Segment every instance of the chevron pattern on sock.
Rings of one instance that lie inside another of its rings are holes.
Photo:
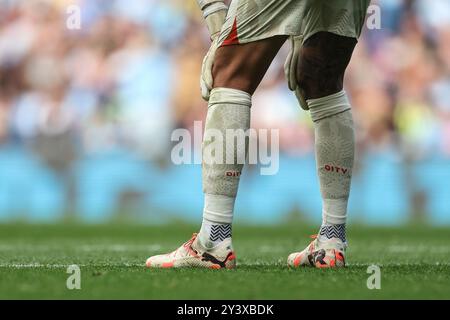
[[[227,238],[231,238],[232,232],[231,224],[224,224],[222,225],[213,225],[211,226],[210,239],[212,241],[221,241]]]
[[[322,225],[320,229],[319,234],[320,236],[328,239],[335,238],[339,238],[341,241],[346,242],[346,225],[344,224],[341,224],[337,225]]]

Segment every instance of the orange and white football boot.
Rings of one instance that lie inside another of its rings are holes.
[[[334,238],[320,241],[318,237],[315,235],[310,237],[314,239],[303,251],[290,254],[287,260],[288,266],[293,267],[297,267],[310,266],[318,268],[328,268],[345,267],[345,252],[347,245],[343,241],[338,238]]]
[[[232,245],[231,238],[226,239],[212,249],[208,249],[202,246],[196,234],[194,233],[191,239],[176,250],[170,253],[153,256],[147,259],[146,264],[147,268],[201,268],[220,269],[224,268],[229,269],[235,268],[236,264],[236,259]]]

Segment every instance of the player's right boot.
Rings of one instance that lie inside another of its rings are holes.
[[[176,250],[170,253],[153,256],[147,259],[146,264],[147,268],[201,268],[220,269],[224,268],[231,269],[236,267],[236,260],[232,245],[231,238],[227,238],[215,247],[211,249],[208,249],[202,246],[196,234],[193,234],[192,238]]]
[[[345,256],[346,244],[338,238],[334,238],[320,241],[317,236],[311,236],[314,240],[301,252],[292,253],[288,258],[288,266],[293,267],[311,266],[318,268],[326,268],[345,267]]]

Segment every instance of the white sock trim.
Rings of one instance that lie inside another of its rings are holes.
[[[312,119],[315,122],[320,120],[346,111],[352,109],[348,99],[346,92],[343,90],[339,92],[325,97],[307,100],[308,108],[309,106]]]
[[[233,219],[235,199],[234,197],[225,196],[221,195],[205,194],[205,203],[203,213],[203,218],[211,222],[222,224],[231,224]]]
[[[323,218],[322,225],[332,225],[345,224],[347,217],[347,209],[348,199],[323,199],[322,219]]]
[[[252,104],[252,96],[248,93],[237,89],[225,88],[214,88],[211,92],[208,107],[213,106],[217,104],[227,104],[240,105],[245,106],[250,108]]]

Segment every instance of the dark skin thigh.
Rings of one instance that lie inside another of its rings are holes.
[[[307,99],[314,99],[327,96],[342,91],[345,72],[350,60],[357,42],[356,38],[345,37],[326,32],[322,32],[314,35],[306,40],[302,48],[299,60],[296,77],[303,96]]]
[[[306,40],[301,51],[297,72],[297,78],[305,99],[315,99],[339,92],[343,89],[343,82],[345,71],[348,65],[357,42],[355,38],[344,37],[325,32],[320,32]],[[214,87],[223,87],[241,90],[253,95],[263,78],[273,60],[283,44],[287,40],[287,36],[278,36],[252,43],[222,47],[217,50],[213,67]]]
[[[237,89],[253,95],[260,83],[276,55],[286,40],[288,36],[279,36],[246,44],[226,46],[220,47],[216,53],[212,72],[214,81],[213,87],[219,87]]]

